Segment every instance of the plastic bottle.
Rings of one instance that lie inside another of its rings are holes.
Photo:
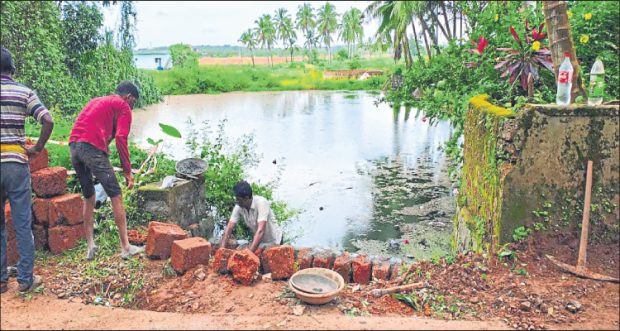
[[[604,78],[604,67],[602,61],[598,58],[597,58],[591,70],[590,75],[589,93],[588,100],[588,105],[594,106],[602,104],[603,100],[603,96],[605,87]]]
[[[573,75],[573,69],[572,65],[570,61],[570,53],[565,53],[565,58],[561,65],[559,69],[558,76],[557,86],[556,103],[559,105],[570,105],[571,92]]]

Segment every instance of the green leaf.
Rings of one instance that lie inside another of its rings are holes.
[[[161,123],[159,123],[159,125],[163,132],[173,137],[180,138],[181,138],[181,134],[175,127]]]
[[[148,138],[147,137],[147,142],[152,145],[157,145],[162,142],[163,142],[163,139],[160,139],[156,141],[152,140],[154,139]]]

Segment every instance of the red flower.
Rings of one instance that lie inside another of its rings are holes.
[[[477,50],[479,54],[482,54],[484,50],[488,44],[489,41],[485,39],[485,38],[481,36],[478,42],[477,46]]]
[[[404,244],[409,244],[409,240],[405,239],[404,242]]]
[[[546,33],[540,32],[538,32],[535,28],[532,32],[532,36],[535,41],[541,41],[545,39],[546,35]]]
[[[513,36],[514,39],[518,42],[519,46],[523,46],[522,45],[521,41],[518,35],[513,26],[510,26],[510,31]]]

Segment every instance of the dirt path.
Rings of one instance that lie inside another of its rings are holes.
[[[15,294],[16,290],[12,289],[1,297],[1,330],[16,329],[142,329],[306,329],[312,330],[325,329],[391,329],[395,330],[438,329],[508,329],[504,323],[495,322],[445,321],[411,317],[386,316],[382,317],[347,317],[340,315],[323,315],[318,318],[311,315],[297,316],[284,314],[278,315],[244,315],[243,312],[222,314],[190,314],[158,312],[139,310],[130,310],[73,303],[40,295],[28,302]]]

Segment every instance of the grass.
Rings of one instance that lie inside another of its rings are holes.
[[[321,60],[318,64],[308,64],[301,62],[278,64],[272,68],[268,66],[234,65],[213,65],[183,68],[176,68],[164,71],[145,70],[145,73],[153,78],[163,95],[200,94],[208,94],[237,91],[274,91],[297,90],[377,90],[382,87],[386,79],[386,75],[373,77],[363,81],[355,79],[323,79],[323,71],[328,70],[373,69],[383,70],[387,73],[394,69],[393,60],[384,58],[338,61],[334,60],[331,64]]]

